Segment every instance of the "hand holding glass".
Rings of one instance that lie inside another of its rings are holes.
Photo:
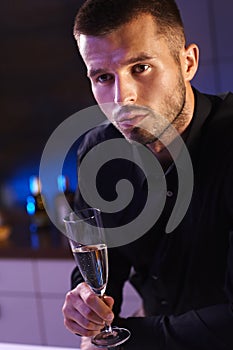
[[[100,210],[93,208],[87,208],[75,213],[73,212],[64,218],[64,220],[66,231],[77,266],[85,281],[92,289],[96,294],[103,298],[106,288],[108,277],[108,254],[104,231],[102,223]],[[104,330],[92,338],[92,343],[99,347],[117,346],[125,342],[130,337],[130,333],[127,329],[115,327],[106,324]]]

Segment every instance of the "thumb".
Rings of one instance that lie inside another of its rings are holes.
[[[114,299],[112,297],[104,295],[102,301],[103,299],[104,303],[112,309],[114,303]]]

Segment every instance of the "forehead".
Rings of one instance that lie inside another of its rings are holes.
[[[143,51],[147,56],[158,55],[163,51],[164,52],[166,44],[162,36],[158,33],[157,26],[151,15],[145,14],[123,25],[109,34],[102,36],[98,36],[80,35],[79,42],[79,49],[84,61],[88,67],[99,62],[104,61],[113,64],[121,60],[130,58],[130,56],[134,56]]]

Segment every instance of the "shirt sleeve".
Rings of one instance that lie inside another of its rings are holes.
[[[233,350],[233,318],[232,311],[228,305],[217,305],[199,310],[193,310],[178,316],[160,316],[141,318],[129,318],[121,321],[120,325],[131,330],[131,337],[123,347],[124,350],[141,350],[144,346],[148,350]]]
[[[225,291],[229,299],[229,303],[210,306],[196,310],[192,310],[183,314],[176,316],[156,316],[140,318],[132,317],[119,320],[119,325],[129,329],[131,332],[131,337],[123,346],[123,350],[142,350],[146,345],[146,350],[233,350],[233,232],[230,232],[230,239]],[[115,301],[114,310],[116,316],[120,314],[120,309],[122,301],[122,290],[124,282],[128,279],[128,275],[130,271],[130,265],[123,256],[120,256],[118,251],[113,249],[109,251],[112,269],[110,275],[115,281],[109,281],[109,289],[107,293],[113,296]],[[72,286],[74,287],[83,280],[78,269],[74,268],[72,275]],[[124,269],[127,264],[128,269]]]
[[[232,153],[232,147],[230,147],[228,157],[229,160],[225,174],[225,181],[222,189],[225,197],[225,207],[227,220],[229,224],[229,247],[228,252],[225,282],[225,293],[228,299],[228,303],[209,306],[204,308],[191,310],[183,314],[176,316],[155,316],[143,318],[129,318],[122,321],[121,325],[127,328],[132,332],[131,337],[123,346],[123,350],[139,350],[143,349],[150,350],[233,350],[233,180],[233,170]]]
[[[210,306],[196,310],[192,310],[177,316],[159,316],[140,318],[129,318],[121,321],[121,325],[127,328],[131,331],[131,339],[123,346],[124,350],[141,350],[144,346],[148,350],[232,350],[233,348],[233,232],[231,232],[229,238],[229,245],[228,262],[227,266],[225,290],[229,300],[229,304],[222,304]]]

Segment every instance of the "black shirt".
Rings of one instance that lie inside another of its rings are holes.
[[[123,345],[125,350],[153,349],[218,350],[233,349],[233,169],[233,95],[229,93],[223,98],[216,96],[202,94],[195,90],[195,108],[194,115],[185,140],[193,164],[194,184],[191,201],[187,211],[179,225],[169,234],[165,233],[167,223],[176,202],[179,184],[176,166],[172,165],[166,174],[167,198],[161,215],[153,227],[144,235],[131,243],[118,247],[109,249],[109,280],[106,292],[115,299],[114,314],[119,315],[122,298],[122,289],[125,281],[129,278],[142,297],[147,317],[141,318],[130,318],[118,321],[132,332],[131,339]],[[148,190],[144,175],[133,163],[119,159],[109,163],[97,177],[97,187],[106,200],[112,200],[115,195],[113,189],[118,179],[126,177],[131,181],[136,190],[132,201],[125,209],[115,214],[106,214],[104,219],[108,226],[119,226],[125,224],[140,213],[147,199]],[[123,137],[110,123],[104,123],[86,134],[79,150],[79,161],[81,161],[86,153],[97,144],[109,139]],[[72,275],[73,287],[82,280],[76,268]],[[85,204],[78,190],[76,200],[77,207],[81,207]],[[130,276],[133,267],[134,275]]]

